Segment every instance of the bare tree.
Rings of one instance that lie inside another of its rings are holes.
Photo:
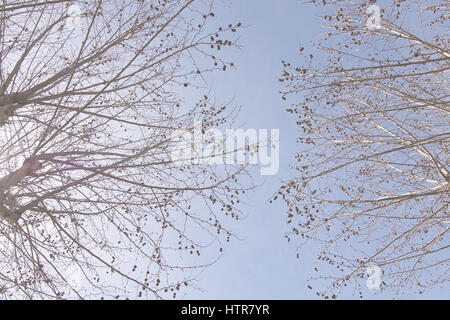
[[[327,298],[334,297],[350,284],[356,295],[361,295],[367,281],[380,281],[380,288],[399,293],[411,289],[421,293],[427,288],[448,283],[449,251],[449,199],[450,183],[448,148],[450,140],[449,121],[449,92],[448,75],[450,54],[446,22],[449,12],[449,2],[444,0],[405,1],[311,1],[326,10],[326,29],[323,39],[314,43],[312,50],[300,46],[300,53],[304,60],[303,66],[295,66],[283,61],[284,71],[280,81],[286,84],[281,97],[294,103],[287,111],[295,115],[300,133],[298,140],[302,147],[296,157],[297,177],[285,183],[274,198],[282,197],[289,209],[288,222],[291,227],[287,239],[299,243],[299,251],[318,243],[322,243],[313,282],[318,288],[317,295]],[[321,268],[322,264],[335,266],[337,270],[328,272]],[[366,274],[368,268],[379,268],[380,274]]]
[[[202,121],[205,128],[220,125],[229,120],[232,113],[203,94],[202,86],[207,83],[207,73],[234,65],[218,58],[219,50],[234,45],[234,33],[241,23],[214,28],[210,24],[214,16],[212,1],[179,0],[167,1],[134,0],[124,1],[4,1],[0,10],[0,296],[4,298],[154,298],[175,297],[178,291],[192,283],[196,268],[209,263],[189,258],[214,249],[211,261],[216,258],[223,242],[233,236],[223,223],[238,219],[238,198],[246,190],[236,179],[245,174],[245,167],[213,167],[195,161],[176,162],[171,157],[173,131],[179,129],[192,130],[195,121]],[[179,97],[188,92],[190,96],[200,95],[199,101],[192,106]]]

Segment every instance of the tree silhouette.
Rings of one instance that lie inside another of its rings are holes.
[[[189,285],[197,267],[209,264],[191,258],[210,248],[221,249],[220,243],[233,236],[222,222],[237,220],[239,197],[246,191],[237,178],[246,174],[245,167],[220,168],[193,161],[176,162],[171,159],[172,135],[176,129],[192,130],[195,121],[202,121],[205,128],[221,125],[231,119],[233,112],[215,104],[200,88],[207,80],[207,73],[233,65],[219,58],[221,48],[234,46],[235,32],[241,23],[214,28],[210,23],[214,16],[211,1],[153,1],[141,0],[119,1],[19,1],[2,1],[0,15],[0,297],[5,298],[153,298],[176,297],[176,292]],[[192,107],[179,97],[187,93],[202,96]]]
[[[421,294],[425,289],[448,281],[449,237],[449,168],[448,148],[450,140],[449,123],[449,93],[448,76],[450,52],[448,46],[448,31],[445,27],[449,1],[365,1],[357,2],[337,1],[311,1],[319,6],[324,5],[330,14],[323,17],[327,28],[323,39],[314,43],[314,53],[301,46],[300,53],[304,61],[303,65],[295,66],[284,60],[284,71],[280,81],[286,84],[281,97],[294,103],[286,110],[297,118],[301,148],[296,156],[296,177],[286,182],[274,198],[283,198],[289,210],[287,220],[292,230],[286,236],[289,240],[299,244],[299,251],[318,242],[322,244],[313,280],[319,288],[317,294],[328,299],[352,284],[361,295],[366,284],[367,268],[379,267],[381,271],[381,288],[399,292],[410,287]],[[321,264],[336,266],[336,272],[325,273]]]

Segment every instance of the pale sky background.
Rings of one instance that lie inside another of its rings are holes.
[[[313,247],[309,252],[304,251],[300,259],[296,258],[295,243],[288,243],[283,236],[288,229],[285,222],[286,210],[281,201],[269,205],[268,200],[279,187],[281,180],[289,178],[288,166],[293,163],[293,156],[299,147],[296,143],[297,132],[294,118],[284,111],[284,106],[278,93],[280,86],[278,79],[282,71],[281,59],[300,64],[298,53],[300,45],[308,47],[307,42],[317,39],[324,30],[318,17],[317,9],[301,0],[234,0],[228,5],[229,1],[218,0],[216,11],[217,23],[227,24],[240,22],[249,27],[241,30],[241,50],[229,50],[230,58],[238,66],[236,70],[215,75],[213,88],[218,101],[228,101],[234,97],[233,104],[243,107],[238,121],[245,124],[245,128],[269,129],[280,128],[280,170],[278,175],[266,178],[264,185],[251,195],[248,201],[251,206],[246,209],[247,219],[237,224],[234,229],[242,239],[233,241],[225,247],[224,254],[218,262],[204,271],[199,277],[198,285],[203,291],[190,291],[183,298],[188,299],[317,299],[316,293],[307,289],[307,280],[312,274],[316,254]],[[449,286],[427,291],[422,295],[412,293],[396,297],[416,299],[420,298],[437,299],[448,298]],[[396,298],[394,295],[366,289],[363,293],[365,298]],[[349,294],[339,298],[355,298]]]

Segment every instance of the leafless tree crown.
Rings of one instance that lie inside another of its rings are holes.
[[[241,23],[215,27],[211,1],[152,1],[148,0],[120,1],[5,1],[0,8],[0,298],[87,298],[172,297],[190,282],[201,262],[192,259],[212,246],[217,257],[221,243],[233,236],[223,224],[223,219],[234,220],[238,218],[238,199],[245,190],[236,179],[246,173],[244,168],[220,168],[198,164],[179,164],[170,160],[171,134],[177,129],[191,130],[195,121],[203,121],[204,127],[220,125],[229,120],[230,112],[202,93],[208,72],[233,67],[232,63],[220,59],[220,50],[235,45],[235,33]],[[191,107],[179,97],[187,94],[202,97]]]
[[[300,253],[318,241],[323,244],[317,265],[330,265],[338,268],[327,275],[323,268],[316,268],[314,278],[318,295],[331,298],[344,287],[355,284],[355,294],[359,296],[366,284],[366,269],[374,265],[383,270],[381,288],[396,291],[413,286],[420,293],[429,287],[448,282],[449,242],[449,146],[450,138],[449,79],[450,57],[447,22],[449,11],[449,1],[425,1],[311,1],[319,6],[325,5],[330,14],[323,17],[326,22],[325,38],[314,44],[314,52],[301,46],[299,50],[304,60],[303,65],[296,66],[284,61],[284,71],[280,81],[286,85],[281,97],[293,104],[288,109],[297,119],[301,149],[296,156],[298,176],[284,184],[276,198],[284,199],[289,209],[287,219],[292,231],[285,237],[299,245]],[[370,5],[377,5],[380,13],[380,25],[368,29],[369,9]],[[322,289],[325,282],[331,285],[326,289]]]

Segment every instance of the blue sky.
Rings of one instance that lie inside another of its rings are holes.
[[[312,275],[316,253],[313,247],[297,260],[295,246],[287,242],[283,236],[286,231],[285,210],[281,202],[269,204],[268,200],[278,188],[282,180],[289,177],[289,164],[293,164],[293,155],[298,149],[296,142],[297,133],[294,119],[284,111],[284,106],[278,92],[280,88],[278,78],[282,70],[281,59],[300,63],[297,54],[300,45],[307,47],[308,42],[318,38],[323,31],[317,9],[301,0],[233,0],[231,5],[226,1],[217,1],[216,15],[218,24],[235,23],[241,21],[248,28],[241,30],[240,50],[230,50],[228,53],[237,66],[236,70],[215,75],[213,79],[213,89],[218,101],[227,101],[234,98],[232,103],[242,108],[239,120],[247,128],[280,128],[280,170],[278,175],[264,178],[265,184],[250,195],[248,201],[250,206],[246,210],[247,218],[235,226],[234,230],[243,240],[233,240],[226,248],[224,254],[218,262],[204,271],[198,278],[198,285],[202,290],[188,292],[184,298],[189,299],[314,299],[318,297],[307,288],[307,278]],[[396,298],[444,298],[448,294],[446,288],[434,288],[423,295],[407,294]],[[395,296],[384,293],[375,294],[367,289],[364,295],[368,298],[391,298]],[[341,296],[341,298],[353,298],[351,294]]]

